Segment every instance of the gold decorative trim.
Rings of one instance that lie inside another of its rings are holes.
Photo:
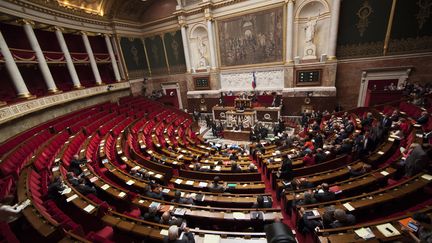
[[[164,35],[160,35],[161,39],[162,39],[162,43],[164,52],[165,60],[166,58],[166,63],[169,75],[171,73],[170,70],[169,62],[167,54],[166,47],[164,39]]]
[[[383,40],[378,42],[374,42],[358,44],[353,44],[347,45],[337,46],[337,51],[336,56],[340,59],[352,58],[357,57],[383,56],[382,55]]]
[[[363,3],[362,7],[358,10],[356,14],[359,18],[359,20],[356,25],[357,28],[361,37],[363,37],[364,32],[365,32],[369,25],[369,16],[372,14],[373,10],[371,6],[370,5],[368,0],[365,0]]]
[[[383,55],[385,56],[387,53],[389,40],[390,40],[391,33],[393,22],[395,10],[397,2],[397,0],[393,0],[390,14],[387,27],[386,33],[383,50]]]
[[[50,94],[56,94],[64,92],[58,89],[59,88],[55,88],[53,89],[49,89],[48,92]]]

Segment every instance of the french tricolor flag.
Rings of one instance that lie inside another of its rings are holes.
[[[257,73],[253,72],[253,73],[252,88],[255,89],[256,87],[256,75],[255,74]]]

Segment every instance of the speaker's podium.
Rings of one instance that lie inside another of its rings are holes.
[[[252,99],[243,96],[234,99],[234,107],[230,106],[214,106],[212,110],[213,112],[213,120],[217,120],[224,123],[224,138],[236,141],[249,141],[251,128],[259,121],[264,124],[273,124],[279,120],[281,107],[253,107]]]

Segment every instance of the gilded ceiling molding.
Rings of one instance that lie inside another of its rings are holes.
[[[92,16],[92,18],[89,18],[88,13],[86,17],[84,14],[77,11],[71,11],[73,10],[66,11],[64,10],[68,10],[64,8],[60,9],[55,8],[50,8],[41,5],[34,2],[42,0],[31,0],[35,1],[30,3],[29,2],[25,2],[18,0],[3,0],[9,2],[27,9],[30,9],[38,12],[43,13],[54,16],[68,19],[76,21],[103,26],[109,26],[109,22],[99,16]]]

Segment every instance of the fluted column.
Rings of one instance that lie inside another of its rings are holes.
[[[118,58],[118,66],[120,74],[122,80],[126,80],[126,77],[122,62],[122,55],[120,50],[118,49],[122,47],[120,47],[115,36],[112,36],[111,39],[111,41],[115,54]]]
[[[102,80],[101,79],[96,62],[88,37],[85,32],[81,32],[82,38],[87,52],[92,70],[93,73],[97,84],[100,85],[102,84]]]
[[[56,85],[52,76],[45,58],[32,27],[32,23],[28,21],[24,20],[23,23],[24,30],[29,41],[32,49],[35,53],[38,60],[38,65],[40,69],[45,82],[47,86],[49,92],[54,93],[58,92],[59,91],[56,86]]]
[[[187,32],[186,30],[187,26],[186,24],[182,24],[181,29],[182,39],[184,50],[185,61],[186,63],[187,72],[190,72],[191,70],[190,57],[189,48],[189,44],[187,36]]]
[[[55,33],[59,43],[61,49],[65,57],[67,67],[72,81],[75,88],[80,88],[82,87],[78,76],[75,68],[69,51],[63,35],[62,30],[61,28],[55,27]]]
[[[4,38],[0,30],[0,49],[1,53],[3,56],[5,61],[5,65],[17,92],[17,96],[20,97],[30,97],[31,95],[27,88],[25,83],[12,55]]]
[[[117,63],[113,50],[112,45],[110,39],[111,38],[107,35],[105,35],[105,39],[107,47],[110,57],[113,68],[114,73],[116,81],[118,82],[122,80],[121,79],[118,68]]]
[[[286,63],[292,63],[293,61],[293,46],[294,26],[294,1],[296,0],[286,0],[287,2],[287,27],[286,36],[287,34],[286,43]]]
[[[331,17],[330,30],[330,34],[328,50],[328,54],[329,60],[335,60],[336,58],[337,34],[338,36],[338,27],[340,12],[340,8],[341,0],[333,0],[332,3]]]
[[[210,18],[207,18],[208,39],[209,39],[210,58],[210,64],[212,69],[215,69],[216,67],[216,55],[214,38],[213,25],[213,19],[209,17]]]

